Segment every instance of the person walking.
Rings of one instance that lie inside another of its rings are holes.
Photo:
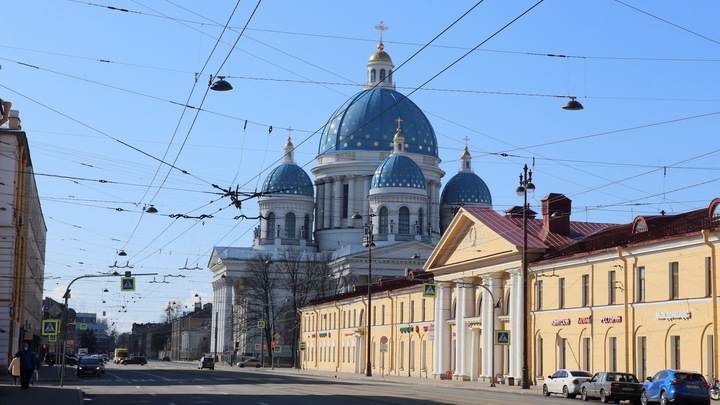
[[[14,383],[14,385],[18,385],[19,381],[20,371],[20,363],[19,358],[15,357],[14,357],[10,363],[8,367],[8,371],[13,375]]]
[[[15,354],[15,357],[19,359],[20,367],[20,377],[21,389],[25,390],[29,389],[30,381],[33,375],[33,371],[37,369],[37,358],[34,351],[30,349],[28,343],[24,342],[21,350]]]

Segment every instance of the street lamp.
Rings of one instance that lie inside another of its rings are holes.
[[[370,219],[370,223],[366,223],[363,227],[364,231],[364,240],[363,245],[368,251],[368,302],[366,318],[366,333],[367,347],[366,352],[367,357],[366,370],[366,376],[372,376],[371,336],[372,308],[372,250],[375,246],[373,239],[373,230],[372,217],[377,216],[374,214],[369,214]],[[362,219],[362,217],[359,213],[355,213],[351,219]]]
[[[523,319],[522,323],[523,327],[522,366],[522,389],[530,389],[528,363],[528,296],[527,292],[528,286],[527,239],[528,235],[527,222],[527,212],[529,208],[527,201],[527,193],[534,193],[535,187],[532,181],[532,171],[528,170],[528,166],[524,164],[523,172],[520,176],[520,185],[516,190],[517,196],[523,196],[523,239],[522,262],[522,278],[523,308],[522,313]]]

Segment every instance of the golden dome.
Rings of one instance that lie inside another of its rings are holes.
[[[287,142],[285,146],[285,149],[292,148],[294,148],[294,146],[292,142],[291,143],[291,139],[289,136],[287,139]]]
[[[464,151],[461,157],[462,158],[471,158],[471,155],[468,150],[468,147],[466,146]]]
[[[369,60],[369,62],[385,62],[392,63],[390,56],[383,50],[385,46],[381,43],[377,45],[379,50],[372,54]]]

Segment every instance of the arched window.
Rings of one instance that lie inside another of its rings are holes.
[[[406,234],[404,235],[410,234],[410,213],[407,207],[404,206],[399,208],[398,229],[398,233],[401,234]]]
[[[378,233],[382,235],[386,235],[388,232],[388,210],[386,207],[382,207],[379,212],[379,226]]]
[[[358,322],[356,323],[360,326],[364,326],[365,322],[364,324],[365,317],[364,319],[364,309],[361,309],[360,312],[359,317],[357,320]]]
[[[420,209],[418,212],[418,220],[417,222],[418,226],[416,232],[418,234],[422,234],[424,227],[424,213],[423,209]]]
[[[310,240],[310,216],[306,214],[304,220],[304,235],[300,235],[302,239]]]
[[[296,236],[296,214],[290,212],[285,215],[285,238],[290,239],[294,239]]]
[[[275,216],[274,212],[271,212],[267,215],[266,238],[271,239],[275,237],[274,231],[275,233]]]
[[[380,76],[379,78],[381,82],[385,80],[386,76],[386,71],[383,69],[381,69],[380,72]]]
[[[374,83],[376,80],[376,70],[372,68],[370,78],[370,83]]]
[[[392,70],[388,70],[388,83],[392,83]]]

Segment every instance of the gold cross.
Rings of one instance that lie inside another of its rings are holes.
[[[380,44],[383,41],[382,36],[383,31],[388,29],[388,27],[383,25],[383,21],[380,21],[380,24],[374,27],[378,30],[380,31]]]
[[[402,120],[403,121],[398,115],[398,118],[396,120],[398,124],[398,130],[400,130],[401,124]]]
[[[466,142],[466,148],[468,145],[468,141],[470,140],[467,136],[464,138],[465,144]]]

